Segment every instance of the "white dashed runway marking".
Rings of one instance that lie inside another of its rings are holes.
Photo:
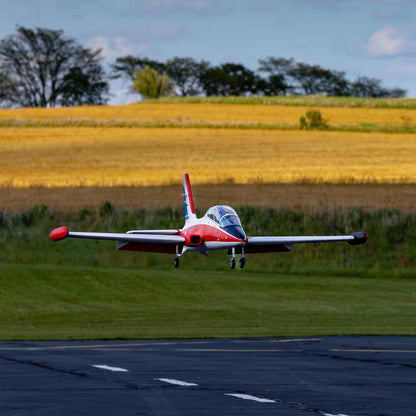
[[[159,380],[168,383],[183,386],[198,386],[198,384],[185,382],[183,381],[173,379],[161,378],[157,378],[154,380]]]
[[[112,367],[105,365],[93,365],[91,366],[97,368],[111,371],[116,372],[128,372],[128,370],[123,368],[116,367]]]
[[[255,401],[263,403],[276,403],[276,401],[274,400],[262,398],[246,394],[230,393],[225,393],[226,396],[231,396],[242,399]]]
[[[349,416],[345,414],[337,414],[323,413],[323,416]]]
[[[323,416],[349,416],[345,414],[337,414],[323,413]]]

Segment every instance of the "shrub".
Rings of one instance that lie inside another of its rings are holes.
[[[300,128],[303,129],[326,129],[329,127],[327,123],[328,120],[323,119],[321,112],[318,110],[308,110],[306,114],[306,118],[305,116],[301,116],[300,119]]]

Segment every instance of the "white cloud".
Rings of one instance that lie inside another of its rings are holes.
[[[95,49],[102,49],[102,54],[106,62],[110,62],[115,60],[118,57],[129,55],[141,54],[148,50],[148,45],[145,43],[140,43],[136,44],[130,43],[123,37],[115,37],[97,36],[90,39],[87,43],[88,48]]]
[[[392,26],[386,26],[381,29],[373,34],[369,39],[367,45],[367,52],[370,57],[389,57],[396,56],[402,54],[405,50],[406,41],[405,37],[399,34]]]

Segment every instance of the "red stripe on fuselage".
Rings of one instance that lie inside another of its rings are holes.
[[[219,228],[211,226],[207,224],[197,224],[186,228],[179,231],[179,235],[183,236],[187,241],[187,236],[196,235],[200,235],[203,242],[217,241],[224,242],[244,242],[245,240],[238,239],[224,231]]]
[[[187,192],[189,200],[189,207],[191,211],[192,214],[195,214],[194,204],[193,199],[190,182],[189,177],[189,176],[186,172],[185,177]]]

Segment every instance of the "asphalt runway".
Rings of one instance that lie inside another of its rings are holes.
[[[148,341],[30,342],[0,342],[0,415],[212,415],[345,415],[349,416],[364,415],[416,415],[416,337],[360,337],[326,337],[306,338]]]

